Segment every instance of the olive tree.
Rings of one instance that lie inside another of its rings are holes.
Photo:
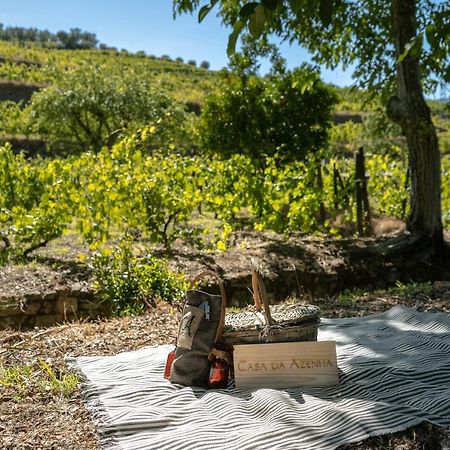
[[[419,242],[433,254],[444,249],[441,203],[441,171],[440,154],[436,132],[424,95],[424,89],[430,89],[439,80],[450,81],[450,9],[447,2],[436,0],[393,0],[387,1],[369,0],[362,2],[347,0],[263,0],[250,2],[245,0],[213,0],[204,3],[199,0],[173,0],[175,13],[191,12],[199,8],[199,22],[215,7],[225,23],[233,27],[228,43],[228,53],[233,54],[239,34],[246,28],[255,39],[273,33],[292,42],[298,42],[312,53],[316,62],[334,68],[340,63],[346,66],[353,62],[356,67],[354,74],[360,85],[385,96],[387,115],[400,126],[407,141],[411,179],[410,212],[407,224],[408,233],[401,244],[418,246]]]
[[[98,150],[104,146],[110,146],[116,142],[119,137],[143,125],[155,124],[155,146],[162,144],[167,140],[171,140],[182,127],[185,116],[184,108],[156,86],[152,85],[149,81],[133,73],[112,73],[107,68],[86,66],[64,74],[56,83],[34,94],[29,107],[32,125],[35,131],[42,135],[50,144],[57,144],[66,141],[75,142],[80,150]]]

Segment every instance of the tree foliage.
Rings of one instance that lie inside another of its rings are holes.
[[[146,124],[154,124],[153,146],[161,145],[165,142],[172,142],[177,129],[181,129],[185,113],[183,108],[157,86],[131,72],[113,73],[101,67],[86,66],[66,73],[53,85],[34,94],[30,106],[32,124],[36,132],[40,133],[52,144],[68,141],[75,141],[81,149],[100,149],[103,145],[111,146],[120,136]]]
[[[201,119],[201,137],[206,148],[227,157],[235,153],[243,153],[256,160],[262,160],[267,156],[278,155],[280,160],[301,160],[310,152],[315,152],[324,147],[327,141],[327,131],[331,124],[331,108],[336,101],[336,95],[321,82],[317,74],[307,67],[264,78],[253,76],[228,74],[225,79],[227,84],[220,92],[210,95],[206,100]]]
[[[395,68],[396,60],[391,2],[375,1],[359,2],[331,0],[265,0],[257,1],[227,0],[214,0],[204,3],[199,0],[173,0],[175,13],[192,12],[204,4],[199,10],[199,21],[203,20],[209,12],[215,8],[224,22],[233,26],[228,43],[228,53],[233,55],[238,37],[246,28],[255,39],[264,34],[273,33],[290,42],[299,43],[312,53],[314,62],[334,69],[341,63],[346,69],[352,62],[355,66],[354,78],[364,87],[386,92],[391,92],[395,83]],[[415,57],[420,57],[421,72],[427,88],[433,89],[439,81],[450,82],[450,9],[447,3],[439,0],[416,0],[418,36],[411,41],[407,49]]]
[[[354,76],[361,86],[369,88],[373,93],[383,93],[388,100],[386,110],[389,118],[400,126],[407,140],[411,179],[410,213],[407,223],[408,234],[403,241],[407,247],[421,241],[429,255],[442,255],[445,250],[443,235],[441,201],[441,160],[436,132],[423,92],[434,88],[440,80],[450,82],[449,64],[450,48],[450,9],[447,2],[439,0],[393,0],[386,2],[370,0],[361,3],[348,0],[264,0],[251,2],[238,0],[212,0],[199,9],[199,22],[217,5],[219,15],[233,28],[228,41],[228,54],[233,54],[240,34],[246,28],[254,39],[273,33],[286,40],[299,43],[311,52],[315,62],[333,68],[340,64],[347,68],[351,63],[355,64]],[[200,0],[174,0],[174,13],[191,12],[200,6]]]
[[[72,50],[77,49],[87,49],[96,48],[99,41],[94,33],[83,31],[79,28],[73,28],[68,32],[64,31],[60,31],[53,33],[47,30],[40,30],[36,28],[15,27],[0,25],[0,40],[17,42],[22,44],[31,43],[36,43],[44,47],[56,48]]]

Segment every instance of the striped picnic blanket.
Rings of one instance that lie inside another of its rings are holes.
[[[319,340],[337,340],[338,365],[340,370],[340,386],[287,389],[268,389],[208,391],[196,388],[179,388],[164,380],[162,375],[167,354],[172,346],[161,346],[123,353],[113,356],[68,358],[68,364],[83,375],[82,391],[88,408],[93,414],[103,450],[146,450],[155,449],[186,450],[316,449],[331,450],[344,443],[355,442],[370,436],[398,431],[426,420],[443,427],[450,427],[450,315],[442,313],[421,313],[403,306],[397,306],[382,314],[358,318],[340,319],[323,319],[319,332]]]

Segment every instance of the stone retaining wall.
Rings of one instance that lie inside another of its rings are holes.
[[[74,320],[90,318],[95,318],[108,315],[108,308],[100,300],[95,298],[93,291],[88,287],[78,284],[72,286],[59,289],[43,294],[27,294],[22,298],[0,298],[0,329],[12,328],[22,330],[45,327]]]
[[[369,290],[390,286],[397,281],[406,282],[415,281],[450,280],[450,265],[429,265],[427,261],[419,264],[414,263],[414,258],[401,257],[396,260],[386,260],[374,252],[370,253],[356,246],[344,252],[338,248],[333,250],[334,242],[318,243],[306,241],[301,245],[294,246],[279,242],[269,242],[265,248],[259,247],[257,256],[262,263],[264,280],[270,302],[275,304],[289,297],[300,297],[303,301],[312,302],[318,298],[331,296],[350,288],[361,288]],[[69,280],[58,272],[48,273],[48,268],[21,269],[16,277],[13,271],[4,271],[5,289],[2,297],[2,280],[0,276],[0,328],[31,329],[35,327],[44,327],[73,320],[108,316],[108,307],[96,298],[88,277]],[[240,252],[228,252],[205,258],[172,259],[173,268],[182,272],[190,279],[207,268],[220,274],[224,281],[229,306],[245,306],[253,301],[250,291],[251,281],[249,266],[249,255],[244,255]],[[37,279],[40,283],[28,283],[29,279]],[[321,244],[323,248],[318,256],[317,250]],[[212,286],[211,290],[218,293],[217,287]],[[327,252],[331,248],[329,257]]]
[[[44,293],[27,293],[17,297],[0,297],[0,329],[10,328],[23,330],[46,327],[75,320],[108,316],[108,307],[95,297],[94,291],[90,285],[85,283],[75,283],[71,286],[55,288]],[[278,303],[288,297],[296,297],[300,294],[308,293],[309,297],[318,296],[323,296],[337,291],[341,287],[336,274],[297,274],[293,269],[289,268],[278,274],[274,273],[265,279],[269,301],[273,304]],[[235,275],[229,277],[224,277],[228,306],[242,307],[252,302],[250,273]],[[205,290],[218,294],[218,287],[205,285]]]

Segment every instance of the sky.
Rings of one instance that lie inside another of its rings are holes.
[[[19,26],[46,29],[53,32],[77,27],[96,34],[99,41],[108,45],[134,52],[144,50],[147,54],[157,56],[168,55],[173,58],[181,57],[186,61],[193,59],[199,64],[205,60],[209,62],[211,70],[217,70],[226,66],[228,62],[226,47],[229,30],[220,24],[220,20],[211,12],[202,23],[198,24],[196,12],[193,16],[186,14],[173,19],[171,0],[81,0],[74,1],[60,0],[0,0],[0,22],[7,26]],[[303,62],[311,62],[308,53],[297,45],[291,46],[287,43],[282,43],[280,48],[289,68],[297,67]],[[350,71],[345,72],[339,69],[334,71],[322,70],[322,80],[341,86],[349,86],[353,83]],[[268,70],[268,65],[262,65],[262,73]]]

